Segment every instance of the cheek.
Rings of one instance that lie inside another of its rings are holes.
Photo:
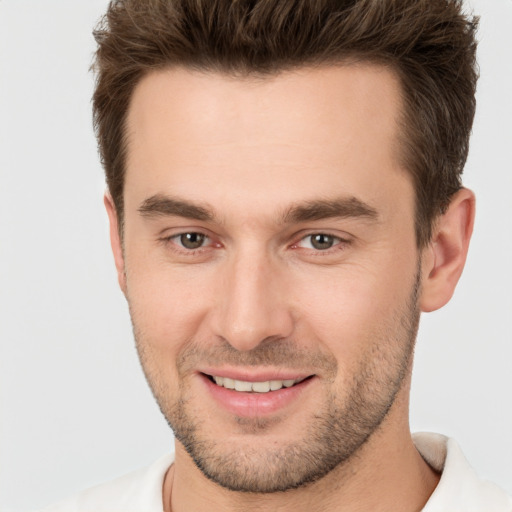
[[[212,298],[209,293],[208,280],[204,274],[197,270],[184,272],[159,262],[133,258],[127,266],[127,296],[134,326],[140,334],[141,341],[157,350],[170,356],[177,353],[186,342],[197,335],[197,330],[212,303]]]
[[[300,299],[297,306],[298,320],[306,331],[308,339],[313,337],[335,356],[340,367],[354,367],[376,341],[396,335],[401,328],[399,318],[407,308],[414,284],[415,270],[409,261],[408,268],[385,265],[355,265],[310,275],[308,279],[294,279],[297,286],[295,293]]]
[[[179,279],[179,273],[169,272],[168,268],[158,270],[146,261],[143,266],[131,268],[143,268],[147,270],[131,272],[127,269],[127,298],[140,360],[149,384],[158,402],[164,410],[169,411],[180,387],[180,377],[176,362],[189,344],[197,335],[197,327],[201,324],[205,309],[203,302],[205,295],[197,291],[199,284],[189,279]]]

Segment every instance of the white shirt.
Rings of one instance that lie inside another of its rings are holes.
[[[417,449],[428,464],[436,470],[442,472],[440,481],[422,512],[512,512],[512,498],[494,484],[479,479],[468,463],[458,445],[455,441],[439,434],[419,433],[412,436]],[[168,454],[162,457],[148,467],[128,474],[111,482],[97,486],[82,492],[71,498],[56,505],[46,508],[40,512],[163,512],[162,493],[163,480],[168,469],[173,462],[173,455]]]

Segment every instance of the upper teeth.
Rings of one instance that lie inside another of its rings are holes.
[[[266,393],[266,392],[278,390],[284,387],[290,387],[297,383],[302,381],[304,379],[277,380],[273,380],[261,382],[253,382],[237,380],[225,377],[212,376],[216,383],[218,385],[228,389],[233,389],[237,391],[250,392]]]

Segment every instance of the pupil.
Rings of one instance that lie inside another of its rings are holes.
[[[312,237],[312,244],[315,248],[320,250],[324,250],[328,249],[332,247],[334,241],[332,236],[323,234],[318,234],[313,236]]]
[[[205,238],[205,235],[198,233],[187,233],[180,236],[180,241],[183,246],[188,249],[196,249],[202,246]]]

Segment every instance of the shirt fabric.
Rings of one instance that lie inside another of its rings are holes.
[[[416,447],[426,462],[434,469],[442,473],[440,481],[424,508],[421,512],[512,512],[512,498],[494,484],[480,479],[469,465],[457,443],[453,440],[439,434],[427,433],[417,433],[412,436]],[[111,482],[94,487],[56,505],[45,508],[42,512],[163,512],[162,493],[163,480],[167,471],[175,458],[170,454],[162,457],[148,467],[130,473]]]

